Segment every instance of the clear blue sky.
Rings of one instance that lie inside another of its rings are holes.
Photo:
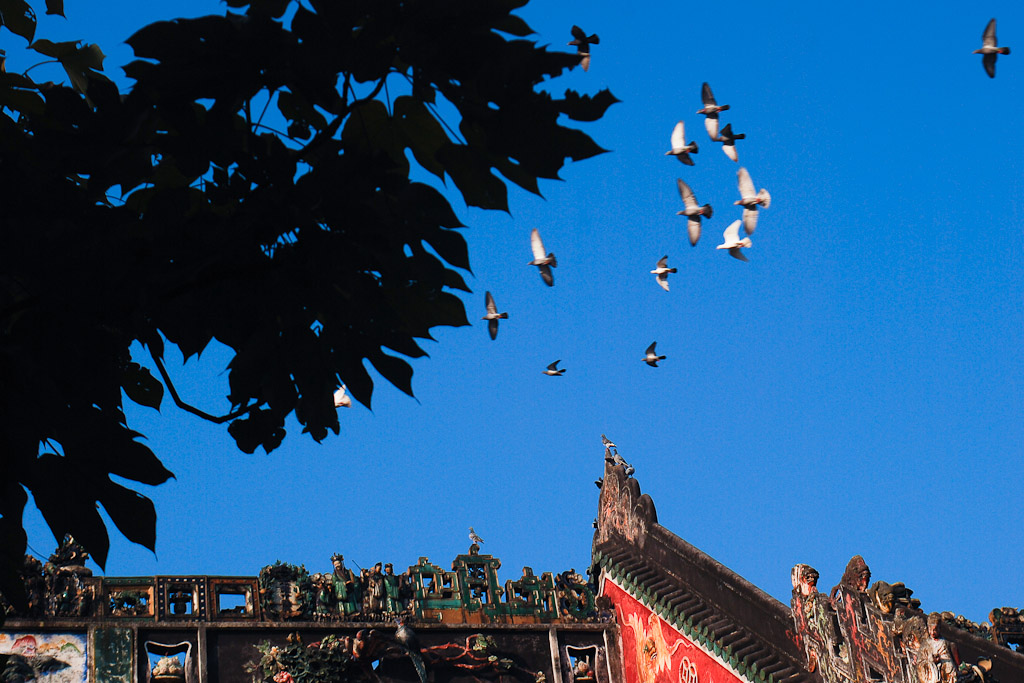
[[[283,447],[269,455],[242,455],[224,430],[185,415],[166,402],[162,413],[132,407],[129,418],[178,478],[148,491],[159,512],[157,557],[115,535],[107,569],[110,575],[251,574],[277,559],[327,571],[334,551],[365,567],[381,560],[403,568],[424,555],[442,566],[468,547],[467,527],[473,525],[512,579],[525,564],[544,572],[587,566],[602,465],[601,432],[614,439],[655,501],[662,524],[787,603],[791,565],[809,562],[833,586],[851,555],[863,554],[877,579],[907,582],[927,610],[952,610],[980,623],[995,606],[1022,606],[1024,458],[1024,290],[1021,199],[1024,195],[1024,8],[1018,4],[860,3],[638,3],[535,0],[521,12],[541,42],[563,47],[574,23],[600,35],[589,74],[577,70],[549,86],[553,91],[610,89],[622,101],[586,130],[612,153],[566,168],[563,181],[543,184],[544,199],[513,191],[510,217],[455,206],[466,224],[474,272],[466,301],[472,328],[438,329],[428,358],[413,362],[418,403],[379,381],[372,412],[358,406],[341,412],[342,435],[318,445],[292,427]],[[40,36],[90,39],[108,53],[107,71],[116,77],[132,53],[120,42],[148,20],[224,11],[216,2],[108,3],[102,9],[67,0],[68,21],[46,18]],[[709,81],[737,133],[740,161],[774,200],[761,219],[745,264],[714,248],[738,210],[735,165],[705,135],[699,110],[701,82]],[[213,347],[198,361],[168,363],[184,395],[210,412],[225,412],[226,356]],[[715,211],[697,248],[689,247],[674,183],[682,176]],[[998,16],[1000,43],[1015,48],[990,80],[973,54],[990,17]],[[529,232],[536,226],[558,258],[555,288],[546,288],[529,262]],[[663,155],[679,118],[702,147],[691,169]],[[510,316],[492,343],[481,320],[485,289]],[[37,516],[30,516],[31,545],[45,556],[55,543]],[[649,272],[664,254],[679,271],[664,293]],[[641,363],[644,348],[653,340],[668,358],[658,370]],[[23,41],[4,32],[0,40],[14,66]],[[540,374],[556,358],[569,370],[561,379]]]

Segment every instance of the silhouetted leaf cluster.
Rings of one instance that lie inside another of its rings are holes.
[[[460,223],[447,200],[432,186],[412,180],[411,160],[444,183],[450,179],[470,206],[507,210],[506,180],[538,194],[538,178],[556,178],[566,159],[582,160],[604,151],[589,137],[559,120],[595,121],[617,100],[608,92],[557,97],[537,87],[578,63],[577,55],[549,51],[524,38],[533,32],[513,11],[525,0],[309,0],[228,0],[227,15],[161,22],[142,28],[128,40],[138,59],[124,69],[135,85],[126,93],[100,73],[104,54],[94,45],[35,40],[35,13],[23,0],[0,0],[0,23],[66,69],[71,86],[35,83],[29,76],[0,72],[0,388],[0,444],[4,465],[0,486],[0,540],[4,554],[0,590],[9,594],[26,540],[20,519],[30,491],[57,539],[70,532],[103,567],[109,542],[98,504],[128,538],[153,549],[156,517],[151,501],[109,477],[155,486],[172,476],[126,422],[121,397],[160,410],[166,390],[181,408],[223,423],[244,452],[280,445],[290,412],[316,441],[340,430],[332,392],[343,382],[354,397],[369,407],[374,385],[364,361],[400,390],[412,395],[410,359],[426,355],[417,340],[431,339],[431,327],[468,325],[462,302],[451,290],[469,291],[459,271],[471,267]],[[194,357],[214,339],[232,348],[226,415],[214,417],[179,397],[163,364],[165,341]],[[134,341],[145,345],[162,377],[156,378],[129,354]],[[63,13],[62,1],[46,0],[48,13]]]

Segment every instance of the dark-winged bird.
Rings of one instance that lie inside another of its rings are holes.
[[[570,46],[575,46],[581,59],[580,64],[584,71],[589,70],[590,58],[590,45],[595,45],[600,43],[599,36],[595,34],[588,36],[580,27],[573,25],[571,31],[574,39],[567,44]]]
[[[746,134],[734,134],[731,127],[731,124],[727,124],[722,130],[718,139],[723,145],[723,152],[733,161],[738,163],[738,155],[735,146],[735,140],[741,139],[745,139]]]
[[[541,276],[544,282],[549,286],[553,286],[554,283],[551,268],[557,267],[557,261],[555,255],[552,253],[545,254],[545,248],[538,231],[535,227],[531,233],[531,248],[534,258],[528,265],[533,265],[538,267]]]
[[[557,360],[547,366],[546,370],[542,371],[544,375],[553,376],[562,376],[566,371],[564,368],[560,369],[556,367],[561,360]]]
[[[698,146],[695,141],[688,143],[685,142],[685,129],[683,121],[678,121],[674,128],[670,139],[671,149],[664,154],[675,156],[682,164],[693,166],[694,162],[689,155],[698,153]]]
[[[681,179],[677,179],[677,186],[680,196],[684,203],[685,209],[676,213],[688,217],[688,229],[689,239],[692,246],[696,246],[701,234],[701,216],[708,218],[712,217],[713,210],[710,204],[700,206],[691,188]]]
[[[483,544],[484,542],[482,538],[474,531],[473,527],[469,527],[469,538],[472,543],[479,544]]]
[[[718,105],[709,85],[706,81],[702,86],[702,101],[704,106],[699,110],[696,113],[705,115],[705,127],[712,141],[718,140],[719,112],[730,109],[730,105]]]
[[[488,329],[491,339],[495,341],[498,331],[498,319],[508,319],[507,312],[499,313],[492,295],[488,290],[485,294],[485,301],[487,313],[480,319],[488,321]]]
[[[992,18],[986,27],[983,33],[983,48],[973,51],[973,54],[982,54],[983,58],[982,63],[985,70],[990,78],[994,78],[997,55],[1000,54],[1010,55],[1010,48],[997,46],[998,41],[996,35],[996,19]]]
[[[658,367],[657,362],[666,359],[665,355],[657,356],[655,349],[657,341],[655,341],[646,349],[645,356],[642,360],[650,366],[653,367]]]

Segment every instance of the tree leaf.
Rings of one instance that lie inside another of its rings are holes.
[[[47,15],[58,15],[64,17],[64,5],[63,0],[45,0],[46,12]]]
[[[152,501],[138,493],[108,480],[106,484],[99,493],[99,500],[115,525],[127,539],[155,552],[156,530],[156,512]]]
[[[608,89],[603,89],[593,96],[587,95],[582,96],[574,90],[567,90],[564,99],[556,102],[560,111],[566,114],[570,119],[578,121],[594,121],[599,120],[610,106],[621,101],[612,95]]]
[[[160,381],[154,378],[147,369],[134,362],[129,362],[124,368],[122,380],[122,388],[131,400],[141,405],[150,407],[159,411],[164,389]]]
[[[23,0],[0,0],[0,25],[4,26],[13,33],[24,38],[32,44],[36,28],[36,15],[28,3]]]
[[[413,372],[412,367],[402,359],[382,353],[378,353],[371,356],[369,360],[381,375],[395,386],[410,396],[414,396],[411,383]]]

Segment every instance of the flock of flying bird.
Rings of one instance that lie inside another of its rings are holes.
[[[723,243],[716,249],[726,249],[736,260],[749,261],[741,250],[751,246],[750,236],[756,229],[760,208],[768,208],[772,199],[766,189],[756,190],[748,170],[741,166],[737,173],[740,198],[733,203],[743,208],[742,218],[732,222],[723,232]],[[730,160],[738,163],[736,140],[745,139],[745,134],[735,134],[730,123],[719,129],[721,112],[729,110],[731,105],[718,105],[709,84],[704,82],[701,93],[703,107],[695,113],[704,115],[705,128],[712,141],[722,143],[723,151]],[[677,189],[685,207],[676,214],[686,216],[689,241],[695,247],[700,238],[703,218],[711,218],[714,210],[710,204],[700,205],[691,187],[681,179],[677,179]],[[538,230],[533,228],[530,238],[533,259],[527,264],[537,267],[544,284],[554,286],[553,268],[557,267],[556,255],[546,250]],[[982,36],[983,46],[972,54],[982,54],[982,65],[989,77],[994,78],[996,59],[999,54],[1010,55],[1010,48],[998,46],[995,17],[987,25]],[[684,165],[695,166],[691,155],[699,152],[696,141],[686,142],[684,122],[679,120],[673,129],[670,140],[671,148],[665,155],[675,156]],[[571,29],[573,40],[567,44],[576,47],[581,67],[587,72],[591,61],[590,46],[600,42],[597,34],[589,35],[575,24]],[[491,291],[485,293],[486,314],[482,319],[488,321],[488,331],[492,341],[498,336],[498,320],[508,318],[508,312],[499,312]],[[668,275],[677,272],[677,268],[668,268],[667,255],[659,259],[654,270],[650,271],[664,290],[669,292]],[[642,361],[653,367],[667,356],[657,354],[655,341],[646,350]],[[557,367],[561,360],[556,360],[541,372],[549,376],[562,376],[567,370]],[[339,391],[343,404],[336,398],[336,405],[346,406],[351,404],[342,387]],[[739,233],[741,226],[746,236],[741,239]]]
[[[766,189],[756,190],[748,170],[742,166],[737,173],[740,199],[733,203],[742,207],[742,217],[731,224],[724,232],[724,242],[716,248],[728,250],[731,256],[743,261],[748,260],[741,250],[751,246],[749,235],[753,234],[758,221],[759,207],[768,208],[772,199]],[[705,127],[711,140],[722,143],[723,151],[730,160],[738,162],[736,141],[746,138],[745,134],[735,134],[730,123],[720,128],[720,113],[730,109],[729,105],[718,104],[708,83],[703,83],[701,95],[703,107],[695,113],[705,115]],[[710,204],[700,206],[692,189],[681,178],[676,183],[685,208],[676,214],[686,216],[690,244],[695,246],[701,237],[702,218],[711,218],[713,210]],[[531,230],[530,241],[533,258],[528,264],[537,267],[544,284],[554,286],[553,268],[557,267],[557,258],[545,248],[538,229]],[[670,140],[671,148],[666,154],[675,157],[684,165],[695,166],[691,155],[699,153],[696,141],[686,142],[684,122],[679,121],[673,129]],[[574,39],[567,44],[576,47],[583,71],[589,70],[591,58],[591,45],[600,44],[597,34],[589,35],[577,25],[570,30]],[[486,314],[481,319],[488,321],[488,331],[492,340],[497,338],[499,320],[508,318],[508,313],[499,311],[491,291],[485,293]],[[654,273],[658,285],[669,292],[668,275],[678,270],[667,266],[667,254],[657,262]],[[655,341],[646,350],[642,361],[654,367],[667,356],[657,354]],[[560,361],[556,360],[541,372],[550,376],[562,376],[566,369],[557,367]],[[747,236],[741,239],[738,234],[741,226]]]

